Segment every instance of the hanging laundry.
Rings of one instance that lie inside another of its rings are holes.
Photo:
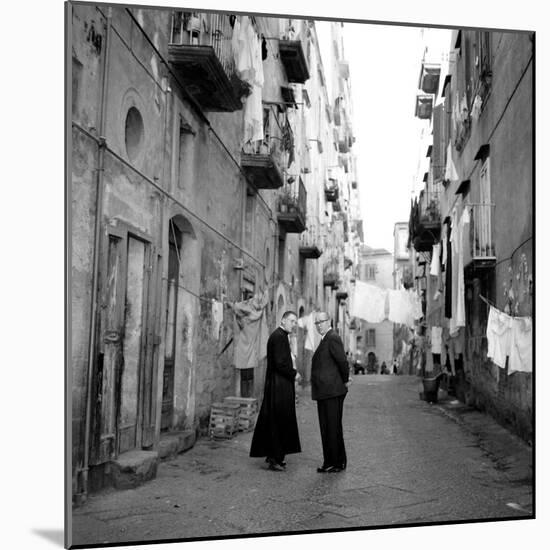
[[[442,348],[442,327],[436,326],[432,326],[431,331],[431,352],[434,354],[441,354]]]
[[[477,120],[479,118],[481,111],[482,101],[481,97],[477,94],[476,95],[473,104],[471,114],[473,120]]]
[[[512,322],[509,363],[509,368],[508,373],[517,372],[532,372],[532,322],[530,317],[513,317]]]
[[[240,369],[253,368],[257,367],[260,360],[266,356],[266,351],[268,335],[267,322],[265,310],[268,300],[268,291],[262,293],[258,293],[252,298],[242,302],[236,303],[231,306],[235,315],[235,341],[234,364],[236,368]]]
[[[262,34],[261,50],[262,56],[261,54],[262,61],[265,61],[266,60],[268,55],[267,44],[265,37]]]
[[[385,320],[385,309],[387,290],[361,281],[356,281],[355,285],[353,298],[350,313],[351,316],[363,319],[371,323],[379,323]]]
[[[423,317],[422,304],[420,297],[415,291],[409,289],[408,293],[411,310],[411,315],[414,320],[417,320]]]
[[[244,142],[264,140],[263,118],[262,95],[262,87],[254,84],[251,87],[251,94],[246,98],[244,106]]]
[[[410,327],[414,326],[414,320],[413,315],[411,298],[408,291],[403,289],[399,290],[387,290],[388,295],[389,307],[388,319],[395,323],[404,324]]]
[[[236,20],[233,30],[232,43],[236,72],[240,79],[246,82],[250,88],[250,93],[246,98],[244,104],[244,142],[255,141],[264,139],[263,121],[262,91],[264,80],[261,42],[248,16],[244,16]]]
[[[457,251],[457,264],[456,301],[456,311],[454,323],[454,327],[461,327],[465,326],[465,298],[464,275],[464,237],[469,234],[469,225],[470,221],[469,208],[466,206],[463,210],[458,226],[457,239],[456,245]]]
[[[438,276],[440,272],[440,251],[441,247],[440,243],[438,243],[432,246],[432,257],[430,267],[430,275]]]
[[[444,268],[445,267],[447,262],[447,246],[446,248],[447,240],[447,234],[448,230],[447,225],[445,222],[442,226],[441,239],[441,264]]]
[[[314,322],[314,312],[307,315],[298,319],[297,326],[306,330],[306,335],[304,345],[305,349],[313,351],[315,350],[320,342],[321,338],[320,334],[316,330]]]
[[[504,369],[506,362],[506,356],[510,354],[511,347],[512,323],[512,318],[506,314],[498,310],[491,305],[488,318],[486,333],[488,344],[487,356],[492,359],[495,364]]]
[[[445,224],[447,239],[444,245],[446,251],[445,274],[445,317],[449,319],[452,317],[452,292],[453,286],[452,267],[452,247],[451,238],[452,230],[450,224],[450,220]]]
[[[212,336],[215,340],[219,340],[220,329],[223,322],[223,303],[216,300],[212,300]]]
[[[447,159],[444,179],[449,182],[458,181],[459,177],[452,159],[452,151],[451,142],[450,140],[447,149]]]

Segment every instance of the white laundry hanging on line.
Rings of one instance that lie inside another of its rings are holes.
[[[458,268],[456,285],[454,285],[456,289],[456,316],[454,324],[457,327],[465,326],[465,297],[464,274],[464,237],[470,222],[469,208],[466,206],[463,211],[458,226],[458,232],[456,245],[457,249]],[[454,330],[453,334],[457,332]]]
[[[448,181],[458,181],[459,177],[452,159],[452,151],[451,142],[450,140],[447,149],[447,160],[444,179]]]
[[[532,372],[532,322],[530,317],[513,317],[511,323],[511,329],[510,348],[508,373],[517,372]]]
[[[261,56],[261,41],[254,29],[249,16],[243,16],[236,20],[233,31],[232,44],[236,71],[239,77],[250,85],[251,90],[244,103],[244,142],[257,141],[264,139],[263,122],[262,89],[264,83],[263,62]]]
[[[305,349],[312,351],[316,349],[321,340],[321,336],[317,331],[315,327],[314,320],[314,315],[315,314],[311,313],[303,317],[299,318],[297,323],[298,327],[305,329],[306,333],[304,345]]]
[[[512,318],[506,314],[498,310],[491,305],[490,308],[487,324],[486,334],[488,342],[488,347],[487,356],[492,359],[495,364],[504,369],[506,362],[506,357],[510,354],[511,348],[512,322]]]
[[[442,350],[442,327],[436,326],[432,326],[431,333],[431,352],[435,354],[441,354]]]
[[[356,281],[355,285],[353,298],[350,313],[351,316],[366,320],[367,322],[374,323],[382,322],[386,318],[385,313],[385,309],[387,290],[361,281]]]
[[[212,300],[212,336],[215,340],[219,339],[220,330],[223,319],[223,303],[216,300]]]
[[[395,323],[404,324],[411,327],[414,324],[414,320],[412,316],[411,303],[407,290],[388,290],[389,311],[388,316],[389,320]]]
[[[441,247],[440,243],[438,243],[432,246],[432,257],[430,267],[430,275],[437,276],[440,274],[440,253]]]
[[[423,317],[422,304],[419,295],[413,290],[406,291],[408,292],[411,309],[411,313],[413,320],[417,320]]]

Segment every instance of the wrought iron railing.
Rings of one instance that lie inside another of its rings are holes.
[[[205,13],[181,11],[173,11],[170,38],[170,45],[193,46],[208,46],[212,47],[225,72],[231,77],[235,75],[235,63],[232,42],[233,29],[230,22],[230,16],[216,13]]]
[[[315,248],[322,249],[322,233],[318,225],[318,220],[313,218],[307,219],[307,227],[305,231],[300,234],[299,241],[300,247],[309,248]]]
[[[243,152],[248,154],[269,155],[274,159],[282,169],[288,165],[289,156],[293,147],[293,134],[289,124],[286,120],[280,120],[280,116],[272,106],[264,107],[264,118],[263,122],[264,128],[262,140],[248,142],[243,145]]]
[[[280,196],[280,211],[283,206],[285,211],[291,213],[293,212],[300,213],[304,216],[306,215],[307,203],[307,194],[301,178],[291,184],[286,183]]]
[[[492,232],[492,222],[494,203],[473,203],[469,205],[471,209],[470,224],[471,222],[471,245],[472,259],[476,260],[485,259],[495,259],[495,249]]]
[[[430,191],[424,190],[419,197],[419,218],[420,222],[436,222],[440,220],[440,191],[435,189]]]

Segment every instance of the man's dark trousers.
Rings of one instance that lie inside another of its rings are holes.
[[[345,394],[337,397],[317,400],[317,405],[323,451],[323,467],[330,467],[345,468],[347,463],[343,434],[343,428],[342,424],[343,412]]]

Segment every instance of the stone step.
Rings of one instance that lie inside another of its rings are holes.
[[[158,448],[158,455],[161,460],[167,460],[193,447],[196,440],[196,435],[194,430],[182,430],[184,431],[162,433],[161,436]]]
[[[159,461],[159,456],[158,452],[154,451],[133,450],[121,454],[116,460],[110,462],[110,476],[113,486],[117,489],[127,489],[134,488],[156,477],[157,469]]]

